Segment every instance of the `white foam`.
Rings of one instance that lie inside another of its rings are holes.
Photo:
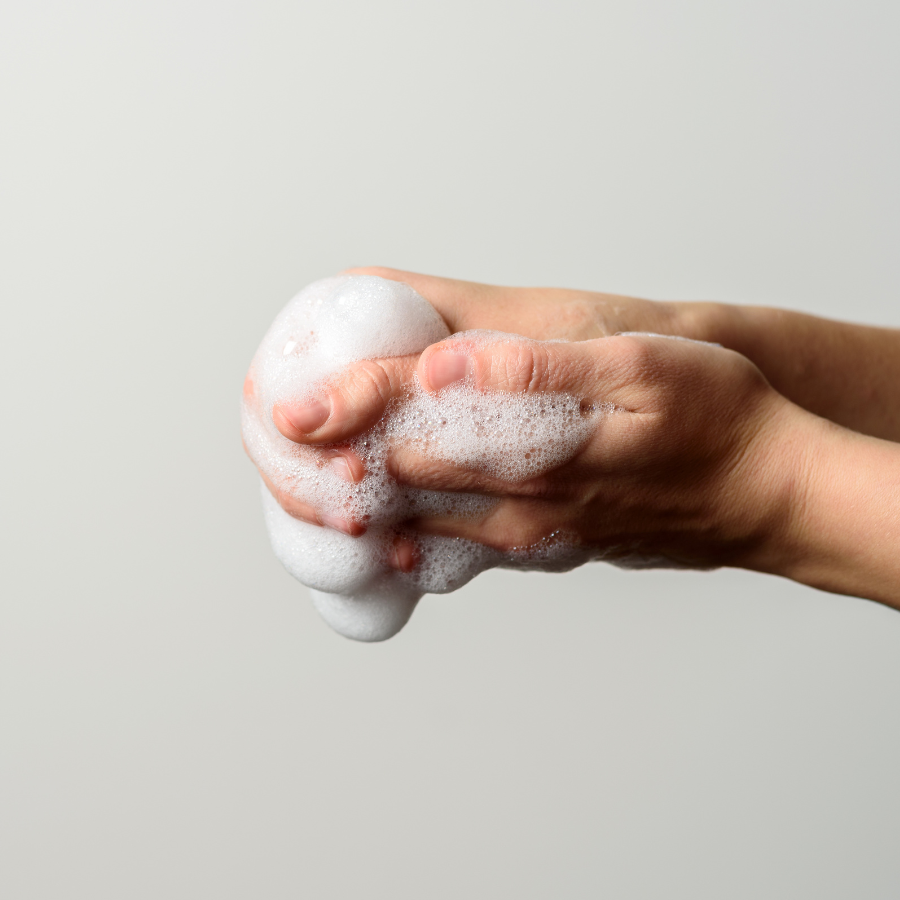
[[[450,337],[447,327],[430,304],[406,285],[368,276],[342,276],[313,283],[294,298],[277,317],[258,350],[251,367],[252,394],[244,399],[242,414],[243,441],[260,471],[279,489],[325,513],[362,519],[368,527],[364,535],[352,537],[291,518],[263,486],[264,513],[274,552],[292,575],[313,589],[314,604],[328,624],[345,636],[364,641],[384,640],[402,629],[423,593],[444,593],[457,589],[480,572],[494,566],[562,570],[583,563],[589,556],[555,534],[534,546],[498,550],[468,541],[412,533],[404,523],[420,515],[483,516],[495,502],[483,496],[415,490],[399,485],[385,470],[389,447],[399,442],[435,459],[450,461],[513,482],[533,477],[562,464],[576,453],[594,427],[595,412],[582,412],[579,398],[564,394],[519,394],[479,391],[466,381],[429,395],[414,383],[408,396],[392,401],[380,423],[349,444],[365,463],[366,475],[357,485],[344,481],[334,472],[319,448],[297,445],[280,434],[271,419],[274,404],[300,401],[315,394],[316,388],[355,361],[421,353],[429,345]],[[416,543],[418,558],[413,572],[401,573],[388,564],[398,534]],[[486,332],[468,332],[452,336],[463,353],[491,343],[527,340],[518,336]]]

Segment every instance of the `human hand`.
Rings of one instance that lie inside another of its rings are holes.
[[[772,390],[753,364],[736,353],[706,344],[645,335],[627,335],[566,344],[509,339],[477,348],[463,334],[430,347],[420,356],[361,363],[332,384],[315,411],[324,421],[317,425],[309,410],[275,408],[273,421],[285,436],[303,445],[322,447],[347,481],[364,478],[364,464],[345,444],[376,422],[390,399],[403,395],[415,373],[425,391],[439,391],[464,378],[481,391],[565,392],[579,398],[585,410],[611,408],[597,417],[593,434],[573,459],[558,469],[515,483],[401,445],[393,448],[387,468],[401,484],[424,489],[486,494],[497,501],[489,512],[476,520],[439,517],[405,523],[411,531],[467,538],[501,551],[533,544],[557,532],[596,556],[632,565],[675,565],[701,567],[736,564],[768,569],[790,524],[796,465],[784,437],[798,409]],[[276,493],[283,507],[296,516],[318,522],[316,511]],[[395,557],[397,569],[415,565],[414,546],[400,541]],[[351,535],[363,532],[365,521],[323,521]]]
[[[612,335],[622,330],[698,335],[696,327],[691,330],[692,317],[674,305],[615,295],[564,289],[502,287],[418,274],[380,267],[352,268],[343,274],[375,276],[408,284],[431,303],[453,333],[477,329],[513,333],[539,340],[581,341]],[[355,365],[328,395],[327,412],[323,406],[290,410],[276,408],[271,412],[277,428],[294,442],[320,447],[320,452],[343,478],[354,483],[362,479],[365,469],[357,456],[344,444],[371,427],[378,421],[390,401],[403,394],[415,368],[415,357],[363,361]],[[309,503],[276,487],[263,473],[263,480],[284,509],[299,519],[357,535],[363,532],[364,523],[322,512]],[[400,541],[401,568],[411,566],[411,555]],[[245,397],[252,400],[253,387],[250,374],[245,385]]]

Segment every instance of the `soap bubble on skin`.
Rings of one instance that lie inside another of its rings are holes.
[[[414,380],[408,396],[391,401],[380,423],[348,444],[365,462],[366,476],[354,485],[338,477],[320,448],[297,444],[282,436],[271,419],[274,405],[300,403],[320,393],[324,384],[354,362],[420,353],[430,345],[451,338],[445,323],[430,304],[407,285],[371,276],[341,276],[317,281],[300,292],[276,318],[255,355],[249,375],[254,389],[242,402],[242,429],[245,446],[257,467],[278,489],[324,513],[366,521],[367,531],[357,538],[298,520],[286,513],[263,485],[264,517],[274,552],[290,574],[311,588],[315,607],[332,628],[353,640],[380,641],[395,635],[408,620],[422,594],[454,591],[490,567],[564,571],[586,562],[591,554],[557,533],[532,546],[501,551],[458,538],[411,534],[403,523],[420,516],[449,515],[465,518],[484,517],[498,501],[481,495],[420,490],[398,484],[387,472],[386,461],[390,445],[403,445],[434,459],[469,467],[515,484],[558,467],[574,456],[589,437],[603,408],[583,411],[580,399],[564,393],[514,393],[477,390],[470,379],[430,395]],[[474,331],[452,336],[465,354],[492,344],[527,340],[500,332]],[[399,572],[389,564],[395,540],[401,535],[414,542],[417,560],[412,572]]]

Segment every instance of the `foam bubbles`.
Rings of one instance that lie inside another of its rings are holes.
[[[402,629],[423,594],[453,592],[483,570],[494,566],[564,570],[584,562],[588,556],[555,534],[534,546],[495,549],[460,539],[414,534],[404,524],[420,515],[445,515],[476,518],[486,515],[496,501],[484,496],[409,489],[395,482],[384,466],[391,446],[400,442],[433,459],[448,461],[515,483],[555,468],[574,455],[592,431],[595,413],[583,413],[579,399],[565,394],[518,394],[479,391],[465,381],[431,396],[414,384],[408,396],[392,401],[380,423],[349,445],[364,462],[367,475],[354,485],[336,475],[322,449],[298,445],[281,436],[271,419],[276,403],[300,402],[314,394],[318,385],[356,361],[419,353],[431,344],[451,337],[445,324],[428,302],[404,284],[367,276],[342,276],[315,282],[295,297],[277,317],[255,355],[242,408],[242,428],[245,445],[256,466],[278,489],[326,513],[365,520],[367,532],[357,538],[300,521],[284,511],[264,486],[262,491],[265,520],[275,554],[291,574],[312,589],[314,604],[325,620],[341,634],[360,641],[382,641]],[[392,550],[398,535],[414,542],[418,559],[413,571],[405,574],[389,566]],[[452,337],[463,349],[525,338],[491,332],[467,332]]]

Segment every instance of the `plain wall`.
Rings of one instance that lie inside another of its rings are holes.
[[[626,573],[598,564],[562,577],[489,572],[453,596],[426,598],[404,633],[381,646],[357,645],[331,633],[267,547],[254,472],[242,452],[237,425],[240,384],[255,347],[275,313],[305,283],[352,265],[380,264],[495,283],[581,287],[643,296],[781,305],[846,319],[900,326],[899,4],[884,2],[550,2],[84,3],[4,3],[0,15],[0,217],[3,401],[0,641],[0,896],[7,898],[391,898],[892,898],[900,896],[900,615],[881,607],[749,573]]]

